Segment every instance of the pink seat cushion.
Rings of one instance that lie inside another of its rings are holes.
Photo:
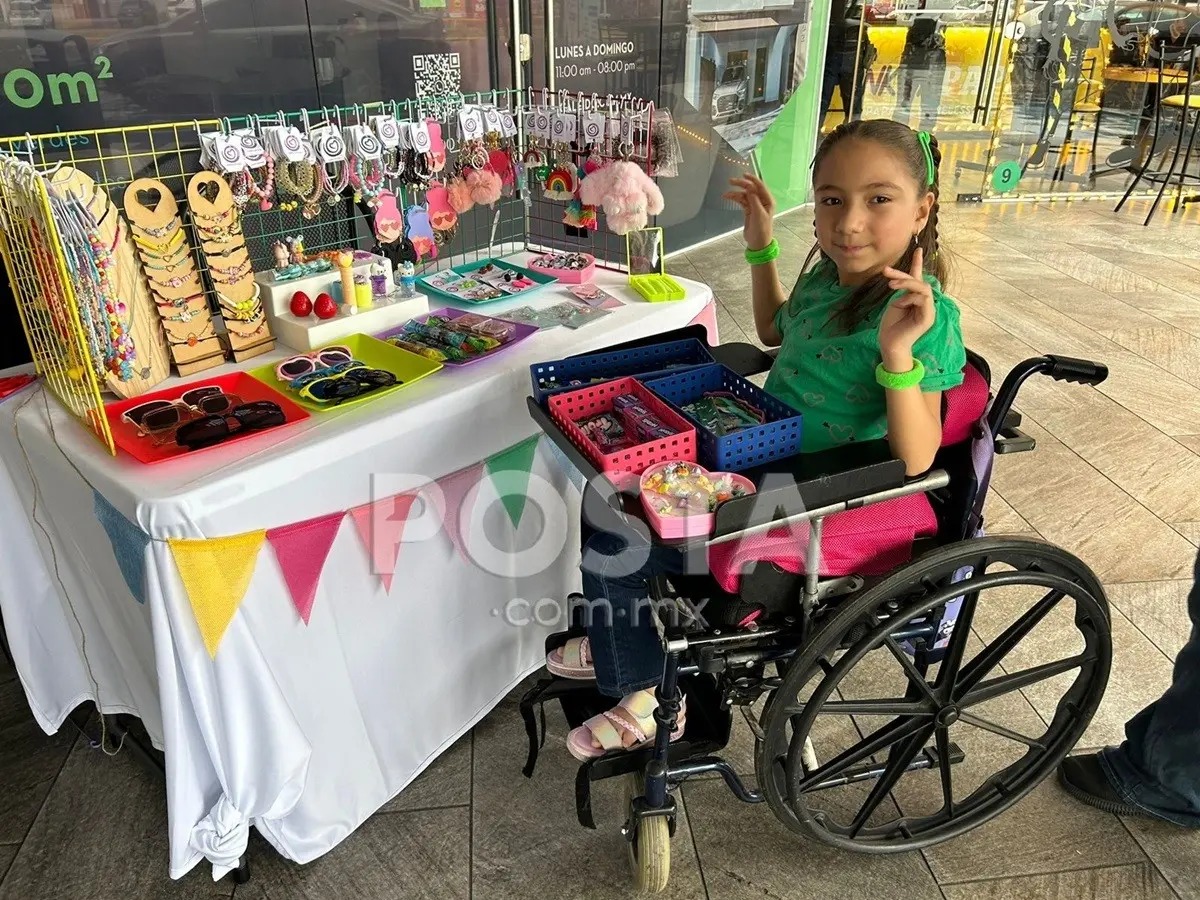
[[[926,494],[916,494],[831,515],[824,520],[820,574],[832,577],[854,574],[867,575],[885,574],[909,561],[915,538],[936,535],[939,526]],[[732,594],[738,592],[741,573],[757,561],[770,562],[789,572],[803,574],[809,527],[806,522],[709,548],[708,557],[710,570],[724,591]]]

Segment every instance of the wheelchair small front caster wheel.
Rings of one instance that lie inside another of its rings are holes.
[[[671,853],[670,842],[670,822],[666,816],[653,816],[638,820],[631,817],[623,829],[633,829],[633,834],[623,833],[623,839],[627,841],[627,851],[635,886],[640,891],[648,893],[659,893],[665,890],[669,881]],[[633,798],[642,796],[644,792],[644,782],[640,772],[625,776],[625,807],[628,809]]]

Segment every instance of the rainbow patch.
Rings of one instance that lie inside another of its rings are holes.
[[[550,199],[569,200],[574,198],[577,187],[577,180],[570,170],[560,166],[551,170],[544,181],[544,196]]]

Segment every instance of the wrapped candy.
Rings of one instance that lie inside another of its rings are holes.
[[[711,476],[698,466],[692,463],[680,462],[671,464],[650,475],[643,484],[643,490],[652,495],[651,500],[654,510],[661,516],[684,516],[713,513],[721,502],[746,495],[747,491],[727,474]]]

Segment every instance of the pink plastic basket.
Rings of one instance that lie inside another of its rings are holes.
[[[551,396],[547,401],[551,417],[577,448],[603,472],[613,476],[638,475],[654,464],[674,460],[696,462],[697,445],[695,428],[634,378],[622,378]],[[614,398],[624,394],[634,394],[664,425],[678,432],[670,437],[641,444],[615,453],[605,454],[575,423],[580,420],[612,411]]]
[[[530,271],[556,278],[560,283],[569,284],[579,284],[591,280],[595,271],[595,258],[590,254],[580,254],[590,261],[584,269],[566,269],[537,266],[531,262],[527,267]],[[540,254],[533,259],[542,258]]]
[[[674,516],[660,515],[654,508],[650,498],[644,488],[647,481],[654,473],[679,460],[673,460],[648,467],[641,475],[639,483],[639,495],[649,523],[660,536],[667,539],[701,538],[710,535],[715,525],[715,513],[701,514],[686,516]],[[711,477],[716,478],[728,475],[733,482],[745,489],[748,494],[752,494],[756,491],[754,484],[743,476],[733,473],[712,473],[700,465],[699,468]]]

